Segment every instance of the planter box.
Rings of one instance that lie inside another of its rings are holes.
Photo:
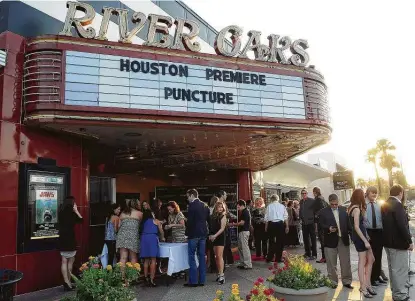
[[[313,289],[296,290],[287,288],[279,287],[268,281],[267,280],[266,285],[270,288],[275,290],[274,296],[279,299],[283,298],[287,301],[326,301],[328,297],[329,287],[324,287]]]

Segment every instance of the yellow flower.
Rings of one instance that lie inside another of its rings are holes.
[[[232,289],[238,289],[239,287],[239,285],[237,284],[232,284]]]
[[[223,295],[223,291],[221,290],[217,290],[216,293],[217,296]]]
[[[232,288],[232,291],[231,291],[233,295],[239,295],[239,289]]]
[[[110,265],[108,265],[106,269],[109,271],[113,270],[112,269],[112,266]]]
[[[217,298],[216,298],[214,299],[212,300],[214,301],[221,301]]]
[[[132,268],[133,267],[132,263],[128,262],[126,264],[127,267]]]
[[[135,263],[134,266],[135,269],[140,271],[141,269],[141,267],[139,263]]]
[[[91,256],[90,255],[89,260],[92,260],[96,258],[92,256]]]

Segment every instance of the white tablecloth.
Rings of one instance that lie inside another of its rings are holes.
[[[189,269],[188,254],[188,243],[159,243],[160,253],[160,258],[169,258],[168,264],[168,268],[167,273],[170,277],[173,273],[177,273]],[[198,266],[198,261],[196,256],[196,262]]]

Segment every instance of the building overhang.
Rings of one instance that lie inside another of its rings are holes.
[[[263,180],[266,188],[268,183],[268,185],[273,185],[277,188],[277,185],[290,186],[300,188],[307,188],[308,184],[313,181],[323,178],[327,178],[331,176],[330,172],[317,166],[308,163],[298,159],[292,159],[272,168],[269,169],[263,172]]]

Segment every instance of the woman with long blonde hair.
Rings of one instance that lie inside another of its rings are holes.
[[[265,209],[266,211],[265,204],[263,198],[259,197],[255,199],[254,208],[252,212],[252,222],[254,230],[254,239],[256,254],[256,258],[260,258],[262,254],[264,260],[267,255],[267,247],[268,241],[267,236],[265,230]]]
[[[348,209],[349,218],[352,226],[352,235],[351,237],[359,256],[358,265],[358,273],[360,284],[360,292],[367,298],[371,298],[378,293],[376,293],[371,286],[371,273],[373,264],[375,260],[369,241],[369,238],[364,223],[364,217],[366,210],[366,202],[364,193],[362,189],[356,189],[351,196],[351,203]]]
[[[216,281],[220,284],[225,284],[224,269],[224,264],[223,255],[226,237],[225,232],[227,221],[226,214],[227,216],[227,207],[225,203],[221,201],[217,201],[214,206],[210,224],[210,234],[209,239],[212,243],[215,256],[216,263],[218,274]]]

